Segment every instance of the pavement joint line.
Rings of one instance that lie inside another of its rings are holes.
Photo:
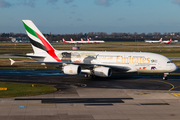
[[[31,104],[19,104],[7,105],[1,105],[0,108],[10,107],[15,106],[29,106],[42,105],[51,105],[49,104],[45,103],[47,104],[38,103],[34,104],[33,103]]]

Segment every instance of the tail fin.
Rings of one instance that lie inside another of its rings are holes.
[[[171,38],[168,43],[170,44],[172,42],[172,38]]]
[[[85,41],[82,39],[81,37],[81,41]]]
[[[161,43],[162,39],[161,37],[159,41],[160,41]]]
[[[88,41],[90,41],[88,37],[87,40]]]
[[[31,20],[22,20],[28,36],[30,41],[35,54],[40,55],[47,55],[47,53],[53,58],[57,61],[61,61],[57,56],[55,53],[55,49],[53,47],[44,36],[35,25]]]
[[[63,37],[62,39],[64,43],[67,43]]]
[[[73,41],[73,39],[71,38],[72,43]]]

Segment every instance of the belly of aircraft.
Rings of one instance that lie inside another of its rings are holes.
[[[149,70],[137,69],[137,72],[140,73],[165,73],[169,71],[165,70]]]

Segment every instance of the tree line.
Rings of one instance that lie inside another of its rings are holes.
[[[142,33],[138,34],[137,32],[131,33],[122,33],[114,32],[110,34],[108,34],[104,32],[91,32],[87,33],[69,34],[54,34],[48,33],[50,34],[44,34],[45,37],[50,41],[58,41],[63,39],[61,38],[63,38],[68,41],[69,41],[71,37],[72,39],[76,40],[80,40],[82,38],[87,39],[85,38],[98,39],[102,39],[106,41],[111,41],[116,40],[114,41],[123,40],[135,40],[154,39],[161,39],[159,38],[167,39],[171,39],[169,38],[176,39],[180,39],[180,32],[168,33],[163,33],[163,34],[159,32],[149,33]],[[27,36],[27,34],[21,33],[14,33],[10,32],[12,33],[0,33],[0,41],[9,41],[13,38],[26,38]]]

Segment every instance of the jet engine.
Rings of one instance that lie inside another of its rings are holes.
[[[112,70],[110,68],[106,67],[98,67],[93,69],[95,70],[93,71],[95,76],[104,77],[110,77],[112,74]]]
[[[67,65],[63,67],[63,72],[66,74],[72,75],[76,75],[81,73],[81,67],[78,65]]]

